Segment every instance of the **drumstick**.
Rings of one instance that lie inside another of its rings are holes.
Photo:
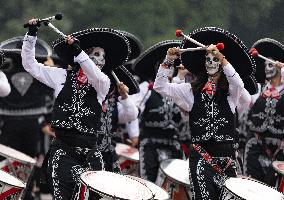
[[[120,81],[112,69],[111,73],[115,80],[118,85],[120,82]]]
[[[176,30],[176,36],[178,37],[182,37],[182,36],[186,39],[201,47],[202,47],[202,48],[198,49],[195,50],[206,50],[207,47],[203,44],[190,37],[189,36],[184,34],[181,30],[177,29],[179,30]],[[223,50],[224,48],[224,44],[222,43],[218,43],[216,46],[219,51]],[[216,52],[214,51],[211,53],[216,54]],[[194,48],[190,48],[188,49],[192,49]],[[204,48],[205,49],[201,49],[203,48]],[[187,50],[190,51],[192,50]],[[182,51],[181,53],[183,53]]]
[[[272,62],[270,63],[276,64],[276,61],[275,61],[264,56],[258,53],[258,52],[255,48],[251,48],[249,52],[253,57],[258,57],[267,61]]]
[[[57,33],[64,38],[67,38],[67,36],[52,24],[49,22],[44,22],[44,26],[45,25],[49,27]]]

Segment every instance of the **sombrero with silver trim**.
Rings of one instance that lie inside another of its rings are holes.
[[[133,68],[136,74],[143,80],[151,80],[153,81],[156,75],[156,71],[155,66],[161,63],[156,63],[158,62],[162,62],[162,59],[164,59],[167,53],[168,48],[181,46],[180,45],[182,41],[180,40],[166,40],[158,43],[149,48],[142,53],[135,61],[133,65]]]
[[[128,32],[120,30],[117,30],[120,32],[127,38],[130,44],[131,52],[128,59],[130,61],[136,58],[142,53],[143,49],[143,45],[140,39],[134,35]]]
[[[6,40],[0,43],[0,49],[4,52],[6,59],[2,67],[2,70],[5,71],[10,70],[11,66],[11,60],[9,59],[13,59],[17,64],[17,67],[22,67],[21,60],[21,53],[24,36],[18,36]],[[46,59],[52,55],[52,48],[44,41],[38,38],[35,45],[35,57],[38,61],[38,62],[42,63],[47,60]]]
[[[238,37],[231,33],[220,28],[214,27],[205,27],[195,30],[189,34],[190,37],[205,45],[215,44],[220,43],[224,43],[224,48],[221,52],[237,71],[244,82],[246,81],[251,83],[255,81],[254,77],[255,69],[255,63],[253,58],[249,53],[248,48],[244,44]],[[195,74],[200,74],[201,70],[205,70],[205,57],[206,51],[201,51],[197,51],[185,52],[181,54],[181,59],[184,66],[190,71]],[[181,48],[193,48],[198,47],[197,45],[185,39],[184,39],[182,43]],[[246,89],[248,90],[250,94],[254,94],[257,90],[256,84],[245,84]]]
[[[120,32],[110,28],[92,28],[73,33],[70,35],[76,38],[80,41],[80,46],[82,50],[86,50],[92,47],[100,47],[104,49],[106,54],[105,57],[106,63],[103,69],[103,71],[110,69],[113,69],[123,64],[127,61],[129,56],[131,52],[129,42],[125,36]],[[66,63],[71,65],[74,63],[74,59],[72,55],[69,47],[64,38],[60,38],[53,42],[53,46],[54,50],[59,57]]]
[[[260,54],[266,57],[271,58],[276,61],[284,62],[284,45],[277,41],[273,39],[269,38],[264,38],[255,42],[252,46],[252,48],[255,48],[258,52]],[[256,66],[256,72],[255,74],[257,82],[261,83],[265,83],[265,60],[257,57],[255,58]]]

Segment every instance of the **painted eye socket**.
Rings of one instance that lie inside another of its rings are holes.
[[[95,52],[94,55],[95,56],[99,56],[100,55],[99,52]]]
[[[214,62],[219,62],[219,59],[215,57],[213,59]]]
[[[208,57],[206,57],[206,62],[210,62],[212,60]]]
[[[274,64],[270,63],[267,65],[271,68],[274,66],[272,65]]]

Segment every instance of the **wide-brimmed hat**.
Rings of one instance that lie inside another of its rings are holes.
[[[24,36],[18,36],[6,40],[0,43],[0,48],[4,53],[6,58],[10,58],[17,62],[18,64],[18,65],[22,66],[21,61],[21,53],[23,42]],[[35,57],[39,62],[43,63],[46,59],[48,57],[52,55],[52,48],[44,41],[38,38],[35,45]],[[6,63],[3,67],[8,69],[9,67],[9,63]],[[6,59],[7,61],[8,62],[8,59]],[[5,70],[7,69],[2,69]]]
[[[252,48],[255,48],[258,52],[260,54],[266,57],[271,58],[276,61],[284,62],[284,45],[277,41],[273,39],[269,38],[264,38],[255,42],[252,46]],[[266,76],[265,75],[265,60],[257,57],[255,58],[256,66],[256,71],[255,75],[257,82],[261,83],[265,83]]]
[[[124,64],[127,61],[130,54],[131,53],[129,41],[127,39],[122,33],[113,29],[107,28],[92,28],[73,33],[70,35],[76,38],[80,41],[80,46],[82,50],[86,50],[93,47],[100,47],[104,49],[106,54],[105,57],[106,63],[103,69],[104,70],[112,69]],[[60,38],[53,42],[53,47],[57,55],[66,63],[72,65],[74,62],[74,58],[67,43],[66,43],[64,38]]]
[[[128,59],[130,61],[136,58],[142,53],[143,49],[143,45],[140,39],[134,35],[128,32],[120,30],[117,30],[120,32],[127,38],[130,44],[131,52]]]
[[[205,45],[215,44],[220,43],[224,43],[224,48],[221,52],[237,71],[242,79],[248,82],[252,82],[256,79],[253,78],[255,71],[255,64],[254,60],[250,54],[248,48],[244,44],[238,37],[231,33],[220,28],[212,27],[205,27],[195,30],[189,34],[190,37]],[[203,70],[205,70],[205,57],[206,51],[201,50],[197,51],[186,52],[182,53],[181,58],[183,65],[190,71],[195,74],[199,74]],[[184,39],[182,43],[181,48],[191,48],[198,47],[197,45],[185,39]],[[256,91],[255,84],[245,84],[248,91],[252,94]]]
[[[119,67],[112,69],[112,70],[120,81],[124,83],[129,89],[129,94],[131,95],[139,92],[140,91],[138,82],[135,79],[131,73],[123,66],[119,66]],[[111,70],[109,70],[105,72],[109,77],[113,84],[116,85],[116,81],[111,73]]]
[[[0,49],[4,51],[6,53],[4,54],[9,54],[9,52],[21,54],[22,47],[23,43],[24,36],[18,36],[6,40],[0,43]],[[44,41],[38,38],[36,42],[35,49],[35,57],[38,58],[45,58],[52,55],[52,50],[50,46]]]
[[[165,57],[167,53],[168,48],[176,47],[180,46],[180,45],[182,41],[180,40],[165,40],[154,45],[143,52],[135,61],[133,65],[134,70],[137,75],[143,80],[154,80],[156,73],[155,65]]]

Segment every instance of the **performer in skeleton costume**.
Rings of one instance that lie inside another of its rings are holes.
[[[117,132],[118,124],[127,123],[131,121],[136,119],[138,115],[138,109],[135,105],[131,98],[128,98],[128,92],[125,91],[124,93],[116,89],[117,82],[116,81],[111,73],[111,70],[106,69],[102,68],[102,71],[106,73],[111,80],[111,84],[109,92],[103,104],[104,109],[100,119],[101,125],[100,129],[98,131],[99,137],[97,146],[98,150],[102,152],[105,163],[105,170],[114,172],[121,173],[118,158],[115,152],[115,142],[112,138],[116,136]],[[128,86],[129,94],[133,94],[138,92],[139,88],[138,84],[131,74],[124,66],[120,66],[120,67],[113,69],[117,77],[124,83]],[[128,39],[130,46],[131,52],[129,56],[130,60],[135,58],[140,50],[140,43],[133,35],[129,33],[124,31],[120,31]],[[102,56],[104,52],[98,52],[98,54]]]
[[[275,160],[284,160],[284,156],[283,152],[284,146],[284,87],[284,46],[278,41],[269,38],[265,38],[259,40],[252,45],[259,53],[276,61],[281,61],[274,64],[259,58],[256,58],[256,62],[257,66],[256,71],[257,82],[261,84],[261,90],[258,97],[250,110],[248,117],[248,128],[252,135],[246,143],[244,170],[245,174],[275,187],[275,178],[272,163]]]
[[[36,36],[38,28],[36,19],[29,20],[29,31],[25,37],[22,49],[22,57],[23,65],[28,72],[42,82],[55,90],[56,99],[53,108],[52,126],[55,130],[56,139],[55,137],[49,151],[48,162],[47,177],[51,187],[54,199],[79,199],[78,179],[81,173],[87,170],[104,170],[104,163],[102,153],[98,150],[96,145],[98,141],[97,132],[99,128],[102,106],[105,98],[109,91],[110,81],[107,75],[101,72],[100,68],[110,69],[122,65],[127,58],[130,51],[127,39],[121,34],[114,30],[106,28],[95,28],[82,31],[73,34],[67,37],[67,42],[63,37],[54,42],[54,49],[57,54],[62,60],[71,65],[67,69],[57,68],[52,68],[42,65],[35,60],[34,55],[34,48],[37,38]],[[105,51],[105,59],[99,60],[97,52],[98,48]],[[125,92],[126,88],[122,83],[118,89]],[[85,50],[91,49],[88,56],[81,48]],[[74,41],[74,37],[80,41],[80,46],[78,41]],[[94,49],[90,48],[97,47]]]
[[[166,40],[158,43],[148,49],[137,58],[134,64],[135,73],[143,80],[147,80],[140,84],[140,93],[131,96],[135,101],[140,110],[140,124],[141,132],[139,135],[140,147],[139,145],[140,165],[140,176],[155,183],[157,178],[160,161],[170,158],[182,158],[182,153],[179,141],[178,140],[178,134],[182,124],[182,120],[180,108],[169,98],[164,98],[159,94],[153,90],[153,84],[148,82],[154,79],[155,73],[159,64],[164,57],[164,55],[169,47],[171,47],[179,45],[181,41],[175,40]],[[134,123],[138,124],[138,120]]]
[[[192,144],[190,150],[189,160],[190,172],[190,179],[193,198],[199,200],[203,199],[212,200],[219,199],[221,188],[226,178],[236,176],[235,155],[234,145],[235,135],[235,116],[237,103],[244,88],[244,84],[239,74],[245,75],[246,74],[250,75],[253,71],[251,58],[247,52],[247,48],[243,44],[237,37],[230,33],[218,28],[210,27],[206,27],[194,31],[190,36],[194,39],[206,45],[223,42],[226,48],[220,53],[214,44],[207,47],[206,52],[201,50],[181,53],[182,64],[198,77],[193,84],[188,83],[176,84],[167,82],[169,72],[174,60],[179,57],[180,52],[178,48],[170,48],[167,53],[167,57],[160,66],[154,85],[154,89],[161,94],[170,98],[177,102],[183,102],[187,111],[189,112],[189,122],[191,130],[191,136]],[[196,47],[196,45],[184,39],[182,46],[183,48]],[[236,68],[236,69],[226,60],[228,59]]]
[[[1,143],[11,147],[32,157],[37,156],[39,139],[40,135],[40,130],[42,123],[45,119],[45,115],[50,114],[52,110],[48,109],[50,103],[53,103],[52,99],[46,100],[46,95],[53,92],[53,90],[32,77],[29,73],[26,72],[22,65],[21,53],[21,49],[23,41],[23,36],[11,38],[0,43],[0,47],[5,52],[6,60],[2,68],[2,69],[6,74],[11,86],[11,93],[4,98],[0,98],[1,134],[0,139]],[[51,53],[52,51],[49,45],[42,40],[39,39],[36,44],[35,56],[38,61],[43,63]]]
[[[7,78],[5,74],[1,71],[0,72],[0,97],[4,97],[9,95],[11,91],[11,88]],[[3,51],[1,49],[0,54],[0,69],[1,69],[5,61],[5,56]]]

